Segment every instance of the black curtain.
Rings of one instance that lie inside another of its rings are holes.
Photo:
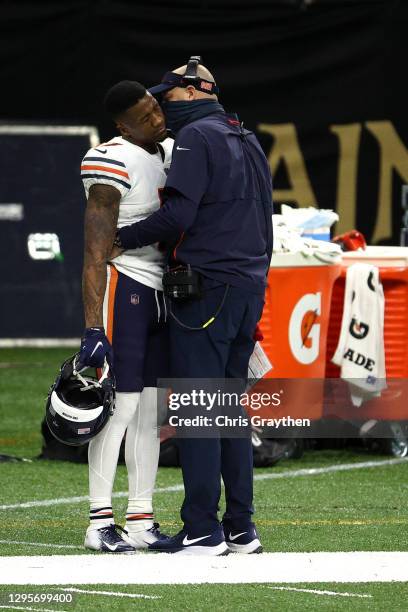
[[[237,111],[247,127],[256,130],[266,153],[270,155],[278,204],[285,201],[298,205],[314,204],[327,208],[337,208],[342,197],[342,210],[346,216],[348,182],[355,180],[354,212],[349,220],[366,233],[368,239],[396,244],[399,236],[401,183],[408,182],[408,162],[389,172],[392,187],[389,197],[380,193],[380,178],[384,155],[397,155],[396,137],[403,147],[408,146],[405,82],[407,2],[395,0],[338,1],[334,0],[284,0],[169,2],[153,0],[143,2],[85,1],[39,2],[1,2],[0,65],[2,87],[0,121],[63,123],[97,125],[103,141],[115,134],[114,126],[103,113],[101,101],[108,87],[123,78],[139,80],[148,86],[157,83],[165,71],[184,64],[192,54],[202,54],[206,65],[213,71],[221,90],[220,100],[228,110]],[[347,153],[341,151],[341,143],[351,142],[340,126],[359,125],[358,145],[353,148],[357,174],[347,174]],[[273,151],[278,142],[276,126],[290,126],[280,131],[283,154],[273,161]],[[391,230],[379,218],[379,208],[390,206]],[[295,133],[302,164],[291,149],[294,140],[284,140]],[[342,170],[346,172],[342,182],[343,195],[339,196],[339,177]]]

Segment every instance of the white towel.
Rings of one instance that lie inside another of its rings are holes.
[[[325,263],[339,263],[341,260],[341,249],[339,245],[328,241],[315,240],[301,236],[301,230],[294,228],[287,224],[282,215],[272,214],[274,239],[273,250],[274,253],[301,253],[306,260],[314,257]]]
[[[339,342],[335,353],[331,361],[341,367],[341,377],[349,382],[351,387],[353,404],[358,407],[365,400],[380,396],[382,391],[386,386],[386,381],[384,343],[384,295],[382,285],[379,279],[379,271],[377,267],[362,263],[357,263],[348,267],[347,272],[342,321]]]

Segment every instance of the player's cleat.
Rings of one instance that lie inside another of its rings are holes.
[[[131,554],[135,553],[135,547],[131,546],[128,542],[127,543],[117,531],[117,529],[123,531],[123,529],[117,525],[113,524],[108,526],[97,529],[90,527],[87,529],[84,546],[89,549],[109,553],[114,553]]]
[[[211,533],[196,537],[189,536],[184,529],[174,536],[154,543],[149,546],[150,551],[166,553],[208,556],[220,556],[229,554],[229,550],[226,544],[221,525],[217,530]]]
[[[145,549],[149,547],[149,545],[160,541],[164,541],[168,539],[168,536],[160,532],[160,527],[158,523],[154,523],[153,527],[147,530],[142,530],[137,532],[133,532],[126,529],[124,531],[123,538],[125,541],[136,549]]]
[[[226,544],[231,552],[243,553],[245,554],[262,553],[263,548],[260,542],[259,537],[254,524],[252,524],[239,530],[230,529],[227,524],[223,524],[223,526]]]

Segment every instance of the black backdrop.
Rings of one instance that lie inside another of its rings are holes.
[[[147,85],[155,84],[165,71],[185,63],[191,54],[202,54],[207,65],[214,72],[221,91],[220,98],[227,110],[237,111],[247,127],[256,130],[274,171],[275,203],[289,202],[293,204],[337,208],[341,216],[337,231],[358,227],[374,243],[399,243],[401,185],[408,182],[408,136],[406,71],[408,8],[406,0],[301,0],[175,1],[115,2],[111,0],[38,2],[0,2],[0,71],[1,77],[0,122],[30,122],[53,124],[97,125],[103,141],[114,134],[114,127],[102,111],[101,100],[107,88],[122,78],[136,79]],[[49,189],[58,193],[58,183],[52,182]],[[79,181],[76,167],[71,180]],[[82,211],[83,199],[77,204]]]
[[[255,129],[261,124],[294,126],[304,167],[299,169],[299,160],[292,156],[293,139],[282,133],[283,157],[273,160],[277,203],[290,200],[299,205],[312,204],[333,208],[338,206],[340,136],[331,130],[333,125],[359,125],[358,147],[351,145],[357,166],[356,177],[347,173],[347,144],[352,136],[344,131],[342,211],[352,207],[340,228],[345,230],[352,219],[373,240],[397,243],[400,223],[400,184],[408,181],[408,162],[396,143],[396,137],[404,149],[408,142],[405,67],[407,48],[408,3],[404,0],[258,0],[178,2],[152,0],[144,2],[85,1],[38,2],[1,2],[0,65],[2,89],[0,120],[23,120],[97,125],[104,140],[115,131],[101,110],[101,98],[108,87],[122,78],[136,79],[148,85],[155,83],[166,69],[182,65],[191,54],[202,54],[208,66],[214,71],[222,92],[221,100],[228,109],[238,111],[248,127]],[[380,198],[379,177],[383,155],[400,158],[400,168],[385,178],[393,184],[391,195]],[[258,134],[267,153],[272,151],[276,135],[273,128]],[[391,229],[377,215],[379,205],[393,208]],[[378,137],[363,124],[375,121],[381,133]],[[356,183],[356,193],[349,195],[350,182]],[[294,180],[297,184],[295,193],[291,192]],[[375,231],[376,220],[382,225]],[[309,185],[304,184],[305,171]]]

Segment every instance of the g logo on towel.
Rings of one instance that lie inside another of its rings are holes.
[[[299,300],[293,310],[289,324],[289,342],[291,350],[295,358],[301,363],[307,365],[313,363],[317,358],[319,354],[320,330],[320,324],[316,322],[321,313],[321,292],[313,294],[306,294]]]
[[[355,317],[353,317],[350,324],[349,329],[350,334],[355,338],[358,339],[364,339],[367,335],[369,331],[369,326],[361,321],[359,323]]]

